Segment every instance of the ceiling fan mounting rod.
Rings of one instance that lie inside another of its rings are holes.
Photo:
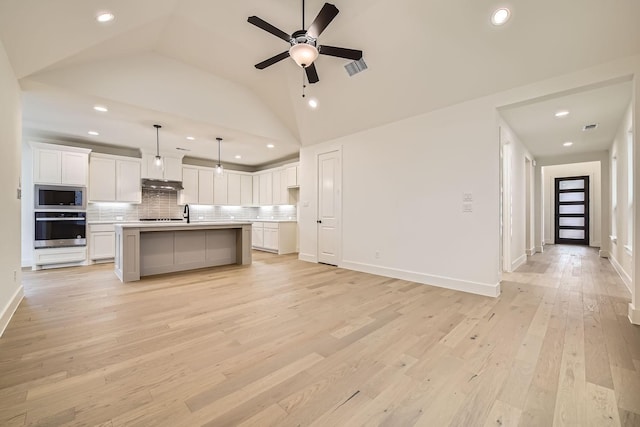
[[[304,31],[305,27],[305,0],[302,0],[302,28]]]

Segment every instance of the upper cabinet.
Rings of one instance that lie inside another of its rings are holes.
[[[179,198],[179,204],[185,204],[213,205],[214,200],[214,171],[210,168],[204,168],[193,166],[184,166],[182,173],[182,184],[184,189],[180,191]]]
[[[214,174],[214,189],[213,193],[214,197],[213,205],[228,205],[228,179],[229,173],[224,173],[221,175]]]
[[[142,178],[153,179],[161,179],[175,181],[182,181],[182,158],[178,157],[162,156],[162,163],[160,167],[155,164],[155,154],[142,153]]]
[[[141,163],[140,159],[102,154],[92,153],[89,165],[89,202],[118,202],[141,203],[142,196],[141,187]]]
[[[41,184],[53,184],[66,185],[87,186],[88,157],[91,150],[87,149],[54,145],[55,144],[32,143],[33,155],[33,175],[34,183]]]
[[[290,166],[286,168],[287,184],[286,184],[288,188],[292,188],[299,187],[299,180],[298,176],[299,172],[299,166],[295,165],[294,166]]]

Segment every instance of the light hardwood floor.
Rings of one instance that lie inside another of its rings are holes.
[[[117,281],[109,265],[24,273],[25,298],[0,341],[0,425],[281,426],[447,426],[599,426],[640,426],[640,327],[631,325],[626,317],[629,294],[609,263],[590,248],[557,246],[534,256],[516,272],[505,276],[500,298],[494,299],[298,261],[295,257],[256,253],[252,267],[231,266],[148,278],[127,285]]]

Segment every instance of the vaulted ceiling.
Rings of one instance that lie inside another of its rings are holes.
[[[378,0],[333,0],[340,13],[320,37],[320,44],[362,49],[368,69],[350,78],[343,67],[349,61],[321,55],[316,64],[321,82],[307,87],[307,95],[319,99],[319,109],[310,110],[301,96],[302,70],[290,59],[259,71],[253,65],[288,48],[286,43],[246,22],[248,16],[257,15],[288,33],[301,28],[301,0],[0,0],[0,37],[24,92],[25,132],[90,140],[105,144],[154,149],[155,143],[154,122],[164,125],[160,138],[165,149],[185,148],[192,157],[215,158],[215,136],[224,137],[223,160],[250,165],[264,164],[296,153],[300,146],[324,141],[471,99],[640,52],[640,3],[636,0],[542,0],[525,2],[484,0],[401,0],[393,2]],[[490,25],[490,12],[503,5],[512,9],[512,19],[501,28]],[[310,23],[325,2],[319,0],[306,1],[306,23]],[[97,24],[95,15],[106,8],[117,17],[109,24]],[[96,113],[92,108],[96,104],[108,105],[109,113]],[[88,137],[87,130],[99,130],[100,136]],[[196,141],[184,140],[190,134]]]

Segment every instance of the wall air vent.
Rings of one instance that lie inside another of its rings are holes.
[[[598,125],[597,123],[593,124],[589,124],[584,126],[582,130],[585,131],[590,131],[595,129],[599,126]]]
[[[352,62],[351,62],[346,65],[345,66],[346,71],[348,72],[349,76],[352,76],[365,70],[368,68],[363,58],[360,59]]]

